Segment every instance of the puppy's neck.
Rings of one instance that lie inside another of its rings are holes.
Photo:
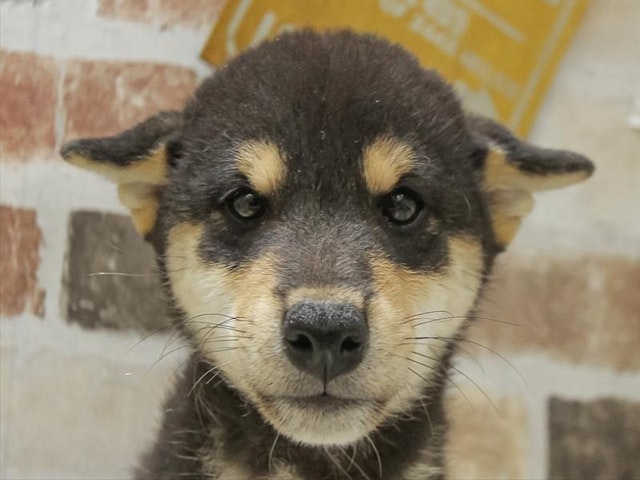
[[[212,365],[195,354],[190,360],[171,397],[165,406],[165,417],[160,436],[152,452],[144,460],[143,464],[158,467],[151,470],[139,470],[137,478],[177,479],[181,473],[197,471],[205,478],[235,479],[242,478],[283,479],[289,480],[326,478],[387,479],[441,478],[442,473],[444,437],[446,429],[443,407],[443,382],[427,390],[423,398],[411,412],[390,420],[357,444],[343,447],[321,447],[300,445],[279,434],[267,423],[250,403],[219,377],[210,382]],[[442,375],[447,370],[443,364]]]

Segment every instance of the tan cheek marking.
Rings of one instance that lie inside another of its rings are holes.
[[[281,310],[280,303],[275,294],[276,279],[275,272],[275,256],[268,253],[234,271],[227,268],[206,263],[199,256],[199,249],[203,233],[204,226],[200,224],[179,224],[171,229],[168,235],[168,243],[166,256],[167,272],[179,302],[187,313],[193,315],[212,310],[210,305],[223,303],[228,306],[222,310],[236,310],[238,315],[253,318],[261,317],[260,311],[267,311]]]
[[[292,290],[288,295],[286,303],[288,308],[298,303],[306,300],[309,301],[339,303],[349,303],[362,309],[364,303],[364,299],[362,293],[350,288],[330,286],[318,287],[303,287]]]
[[[384,258],[377,258],[372,261],[372,267],[377,294],[380,296],[388,299],[394,312],[392,313],[396,320],[400,321],[410,314],[415,313],[414,305],[418,304],[421,298],[429,292],[429,287],[438,283],[438,274],[425,275],[417,273],[396,264]]]
[[[173,227],[169,233],[166,257],[167,271],[176,301],[188,318],[185,326],[193,335],[199,350],[208,358],[221,367],[229,381],[236,387],[252,398],[250,389],[253,381],[272,382],[281,377],[282,371],[265,366],[273,364],[274,345],[278,345],[280,320],[282,308],[275,294],[274,256],[267,254],[235,270],[202,260],[199,252],[204,226],[197,224],[183,224]],[[247,372],[248,365],[252,365],[251,371]],[[218,329],[217,324],[225,326]]]
[[[259,319],[264,322],[265,329],[262,331],[266,333],[269,329],[266,321],[275,319],[271,327],[279,327],[280,313],[282,309],[279,299],[275,296],[276,282],[276,257],[272,254],[268,253],[239,269],[232,277],[231,288],[234,293],[236,309],[239,316],[251,319]]]
[[[411,314],[416,313],[416,307],[423,305],[427,299],[435,294],[441,294],[438,300],[443,310],[450,303],[449,299],[444,298],[445,295],[463,299],[467,297],[466,293],[471,293],[474,299],[479,285],[483,262],[482,250],[478,241],[469,236],[453,236],[448,239],[449,251],[449,262],[444,272],[438,273],[425,273],[417,272],[397,264],[383,257],[377,257],[372,260],[372,266],[376,290],[379,294],[393,301],[394,305],[402,311]],[[469,302],[461,301],[462,306]]]
[[[445,346],[444,342],[434,341],[421,341],[419,345],[407,339],[418,336],[439,336],[444,338],[454,335],[465,321],[465,317],[475,302],[481,284],[483,261],[482,250],[478,241],[468,236],[449,237],[449,262],[444,271],[440,273],[419,273],[396,264],[382,257],[375,258],[371,263],[376,294],[371,304],[370,319],[380,335],[386,339],[398,339],[392,347],[397,354],[403,353],[397,349],[405,348],[409,352],[416,349],[425,354],[434,355],[430,351],[437,351]],[[428,360],[421,357],[420,361],[429,364]],[[430,375],[429,369],[425,369],[425,375]],[[415,377],[410,377],[411,381],[417,381]],[[398,344],[407,345],[400,348]],[[421,367],[413,365],[417,370]]]
[[[70,163],[86,170],[91,171],[119,184],[137,182],[158,185],[165,183],[167,175],[166,150],[164,144],[148,156],[132,163],[126,166],[121,166],[108,162],[95,161],[78,154],[71,155],[67,160]]]
[[[283,311],[283,303],[276,293],[277,281],[276,271],[277,267],[277,257],[271,253],[265,254],[241,267],[231,278],[230,291],[234,298],[234,315],[238,317],[237,325],[242,332],[236,342],[240,349],[236,354],[236,358],[242,357],[242,362],[230,364],[225,370],[232,381],[257,406],[262,409],[263,402],[258,392],[263,392],[282,387],[288,380],[284,373],[291,367],[282,350],[281,326]],[[221,361],[225,361],[224,357],[220,357]]]
[[[255,190],[262,195],[266,195],[275,192],[285,177],[286,169],[284,161],[276,145],[272,143],[264,141],[249,141],[244,143],[237,149],[236,156],[238,168],[247,178]]]
[[[393,137],[384,136],[379,138],[366,148],[363,153],[363,170],[366,183],[369,190],[375,195],[379,195],[390,192],[403,175],[410,171],[414,163],[414,154],[412,149],[408,145]]]
[[[167,271],[175,297],[179,305],[189,317],[214,313],[219,314],[227,314],[231,311],[230,298],[230,284],[232,280],[232,273],[226,268],[207,264],[200,258],[199,249],[203,231],[203,224],[185,224],[173,226],[168,235],[166,258]],[[203,320],[216,321],[209,318]]]

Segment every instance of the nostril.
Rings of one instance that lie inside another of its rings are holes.
[[[346,352],[353,352],[357,350],[361,347],[362,343],[350,336],[349,336],[345,339],[344,339],[340,346],[340,351],[341,353]]]
[[[368,346],[369,334],[366,319],[360,308],[350,304],[322,303],[303,301],[292,306],[284,315],[282,334],[284,351],[293,365],[326,383],[338,376],[353,370],[361,363]]]
[[[310,338],[303,334],[297,334],[294,339],[288,338],[287,340],[288,344],[295,349],[300,351],[309,352],[313,351],[313,344]]]

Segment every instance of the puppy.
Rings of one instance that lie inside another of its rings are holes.
[[[344,32],[319,34],[306,31],[286,34],[244,53],[203,82],[183,111],[163,112],[114,137],[71,141],[60,152],[68,162],[98,173],[117,183],[120,200],[130,211],[136,229],[154,246],[175,314],[175,324],[193,345],[193,355],[167,404],[159,438],[136,472],[139,479],[445,479],[443,452],[446,435],[443,394],[453,351],[465,331],[495,257],[511,242],[523,217],[532,209],[532,192],[566,186],[585,179],[594,171],[591,161],[574,153],[539,148],[520,141],[495,121],[463,113],[451,88],[433,71],[423,69],[409,52],[376,37]]]

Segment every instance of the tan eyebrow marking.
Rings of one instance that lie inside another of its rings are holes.
[[[405,143],[396,138],[388,136],[383,136],[376,139],[373,143],[366,147],[363,153],[363,171],[366,183],[370,191],[376,195],[387,193],[392,190],[402,176],[404,174],[410,171],[414,163],[415,154],[411,148]]]
[[[265,141],[252,141],[243,142],[236,151],[236,156],[238,168],[247,178],[254,189],[260,194],[265,195],[275,192],[284,179],[286,171],[286,166],[283,157],[275,144]]]

